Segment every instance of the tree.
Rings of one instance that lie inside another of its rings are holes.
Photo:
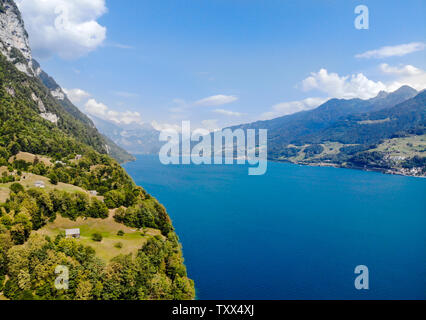
[[[50,183],[54,185],[57,185],[59,181],[59,180],[58,176],[54,173],[50,173],[52,174],[49,174]]]
[[[21,184],[17,183],[13,183],[10,187],[10,190],[16,194],[18,194],[20,192],[24,192],[24,188]]]
[[[10,232],[13,240],[15,244],[20,245],[20,244],[24,244],[27,239],[29,238],[32,228],[32,224],[29,218],[26,214],[21,213],[17,215],[16,215],[14,220],[14,224],[11,228]]]
[[[78,285],[77,289],[76,290],[76,299],[81,300],[89,300],[90,298],[91,292],[93,288],[93,286],[90,281],[86,281],[81,281]]]
[[[103,237],[100,233],[96,232],[97,233],[92,234],[92,240],[96,242],[102,242],[103,238]]]
[[[93,198],[92,197],[91,202],[88,212],[89,217],[96,218],[100,218],[104,219],[108,217],[109,213],[107,206],[101,201],[96,198]]]
[[[14,155],[18,154],[20,150],[21,147],[17,142],[13,141],[8,145],[8,148],[11,154]]]
[[[113,209],[113,208],[117,208],[125,204],[126,201],[125,196],[123,193],[117,190],[112,190],[104,194],[104,201],[108,208]]]

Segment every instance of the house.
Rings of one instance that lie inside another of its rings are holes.
[[[61,161],[56,161],[55,164],[59,164],[63,166],[64,166],[67,164]]]
[[[82,155],[81,154],[77,154],[75,158],[75,160],[79,160],[82,159]]]
[[[66,238],[78,238],[76,239],[80,238],[80,229],[66,229],[65,232]]]
[[[89,194],[92,196],[97,196],[98,194],[99,193],[95,190],[91,190],[90,192],[89,190]]]
[[[45,183],[42,181],[36,181],[35,183],[35,187],[38,188],[45,188]]]

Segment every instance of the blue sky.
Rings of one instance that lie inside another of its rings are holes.
[[[274,117],[314,107],[328,98],[371,97],[381,89],[392,90],[400,84],[416,84],[419,89],[426,87],[426,50],[426,1],[365,1],[327,0],[319,1],[249,0],[105,0],[94,0],[86,7],[89,0],[74,0],[74,14],[68,14],[69,19],[78,26],[90,21],[78,34],[68,34],[63,30],[52,35],[56,42],[42,40],[44,28],[52,27],[52,7],[64,5],[63,0],[43,0],[52,3],[48,9],[36,3],[42,0],[18,0],[28,29],[35,56],[40,60],[42,67],[72,94],[84,92],[88,94],[76,95],[75,102],[82,110],[127,123],[132,121],[155,122],[158,127],[178,124],[183,120],[191,120],[195,126],[213,128]],[[358,30],[354,27],[355,7],[361,4],[369,6],[369,30]],[[89,46],[83,32],[95,34],[99,37]],[[377,51],[363,57],[355,56],[372,50]],[[40,24],[42,15],[46,25]],[[386,50],[379,50],[386,46],[391,46]]]

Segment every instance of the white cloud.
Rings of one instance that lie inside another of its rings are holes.
[[[195,101],[195,105],[200,106],[218,106],[231,103],[237,101],[239,97],[234,96],[220,95],[215,95],[200,100],[196,102]]]
[[[142,124],[142,118],[139,112],[126,111],[122,112],[111,110],[104,104],[99,102],[92,98],[86,102],[85,107],[85,111],[89,114],[100,118],[106,120],[114,122],[118,124],[124,124],[129,125],[127,124],[137,123]]]
[[[88,100],[85,105],[85,109],[89,114],[103,118],[106,114],[108,110],[108,107],[104,104],[98,102],[94,99],[93,98],[89,100]]]
[[[107,12],[105,0],[16,0],[17,5],[22,13],[28,33],[29,33],[31,45],[35,56],[40,57],[46,57],[57,54],[63,58],[70,59],[77,58],[86,54],[94,50],[103,43],[106,38],[106,28],[98,23],[97,19]]]
[[[426,48],[426,44],[421,42],[411,42],[413,43],[404,44],[393,46],[388,46],[382,47],[378,49],[369,51],[359,54],[354,57],[358,58],[383,58],[395,56],[403,56],[417,51],[421,51]]]
[[[181,132],[182,129],[181,126],[174,124],[164,123],[160,123],[156,121],[152,121],[151,124],[154,129],[158,131],[168,131],[177,132]]]
[[[262,120],[268,120],[279,117],[292,114],[298,112],[306,110],[310,110],[315,108],[327,101],[329,99],[323,98],[319,98],[313,97],[315,98],[308,98],[300,101],[296,101],[286,102],[280,103],[273,106],[271,111],[262,114],[261,117]]]
[[[71,101],[72,103],[77,104],[89,98],[90,96],[91,95],[87,92],[81,89],[75,88],[77,89],[62,89]]]
[[[379,81],[376,82],[367,78],[364,74],[361,73],[348,76],[340,76],[336,73],[329,73],[326,69],[321,69],[318,73],[312,72],[311,76],[302,81],[302,86],[305,91],[316,89],[317,90],[325,93],[329,96],[335,98],[342,98],[346,99],[355,98],[368,99],[374,97],[381,91],[386,89],[386,85]]]
[[[205,129],[212,132],[215,131],[219,130],[220,128],[218,124],[218,120],[214,119],[209,119],[211,120],[204,120],[201,122]]]
[[[407,85],[419,91],[426,89],[426,71],[411,65],[393,66],[384,63],[379,65],[379,69],[385,74],[394,78],[385,82],[369,80],[363,73],[341,76],[336,73],[329,73],[326,69],[322,69],[318,72],[313,72],[309,77],[302,81],[302,87],[305,91],[316,90],[324,93],[330,98],[308,98],[303,100],[286,102],[280,103],[273,106],[271,111],[266,112],[261,115],[261,120],[267,120],[295,113],[300,111],[313,109],[322,104],[331,98],[349,99],[354,98],[367,99],[376,97],[380,91],[392,92],[405,85]]]
[[[384,63],[379,66],[379,67],[382,72],[386,74],[398,75],[402,75],[409,76],[418,75],[422,73],[422,70],[415,67],[411,65],[407,65],[398,67],[394,67],[389,65],[385,63]]]
[[[228,116],[239,117],[243,115],[242,113],[223,109],[216,109],[214,110],[213,111],[213,112],[224,115]]]
[[[387,65],[381,65],[380,68],[384,73],[395,77],[387,85],[386,91],[391,92],[396,90],[402,86],[407,85],[419,91],[420,91],[426,88],[426,71],[423,70],[410,65],[395,67]]]

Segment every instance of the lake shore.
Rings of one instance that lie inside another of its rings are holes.
[[[426,174],[421,173],[423,168],[415,168],[411,169],[401,168],[388,168],[366,167],[348,166],[343,164],[320,162],[297,162],[286,160],[271,159],[267,161],[270,161],[280,163],[288,163],[307,166],[318,167],[327,167],[349,169],[358,170],[362,171],[371,172],[377,172],[390,175],[396,175],[410,177],[422,178],[426,178]]]

